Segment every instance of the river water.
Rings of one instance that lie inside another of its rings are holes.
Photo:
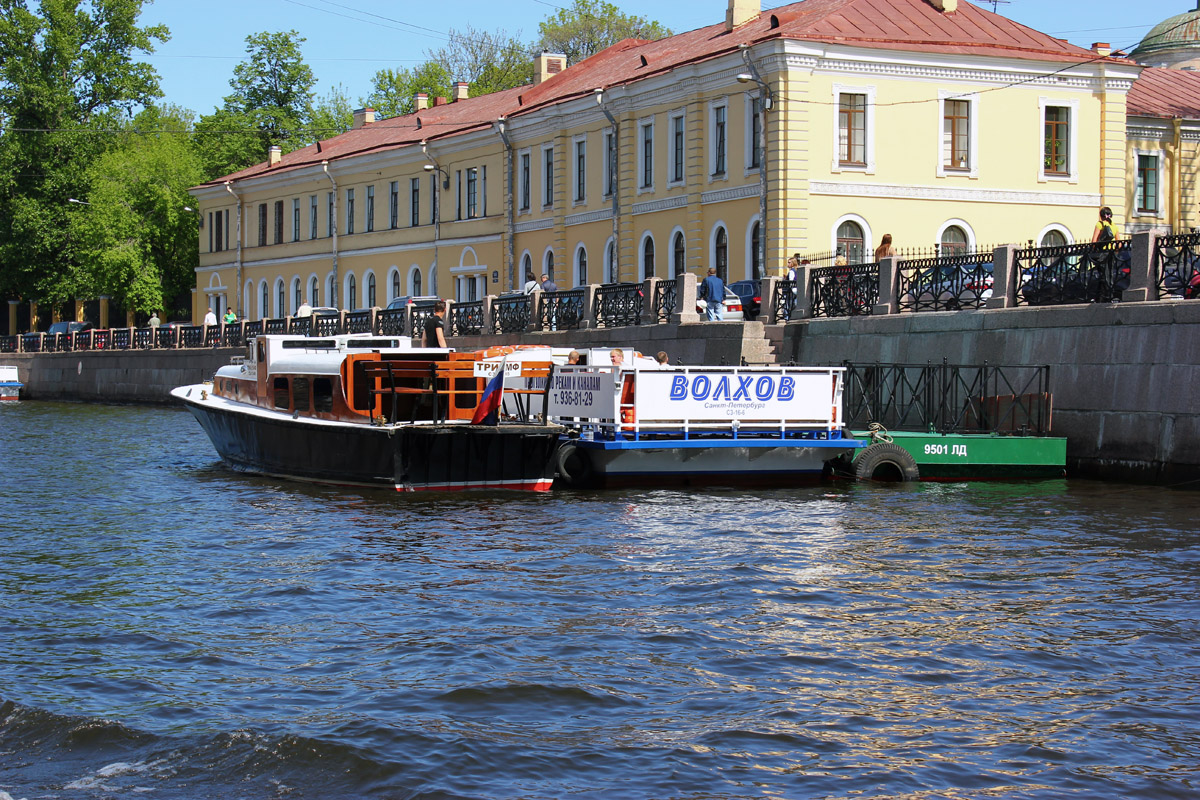
[[[178,409],[24,402],[0,409],[0,798],[798,798],[1195,797],[1200,795],[1200,493],[1090,482],[894,485],[833,484],[779,491],[669,491],[433,496],[366,495],[251,478],[225,471],[193,417]]]

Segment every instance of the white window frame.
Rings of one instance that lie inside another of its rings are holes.
[[[654,161],[655,123],[654,116],[638,119],[636,131],[636,163],[635,172],[638,194],[654,191],[655,165]],[[650,129],[650,153],[651,165],[649,181],[645,181],[645,152],[646,148],[645,135],[645,129],[648,125]]]
[[[654,249],[654,256],[656,264],[659,259],[659,250],[656,239],[651,231],[647,230],[642,233],[638,240],[637,260],[639,280],[644,280],[656,274],[656,267],[647,274],[647,266],[645,260],[645,244],[648,239],[652,242]]]
[[[863,248],[864,258],[869,258],[874,251],[875,246],[871,227],[864,217],[857,214],[850,213],[839,216],[830,227],[830,252],[837,251],[838,231],[842,224],[849,221],[858,225],[863,232]]]
[[[707,142],[708,156],[708,182],[728,180],[730,171],[729,154],[730,126],[728,97],[722,97],[709,102],[708,115],[709,122]],[[724,147],[723,154],[724,167],[718,174],[717,169],[718,154],[717,145],[716,114],[718,109],[724,110]]]
[[[1166,159],[1165,150],[1157,149],[1144,149],[1136,148],[1134,152],[1133,166],[1134,182],[1134,193],[1130,207],[1132,217],[1159,219],[1165,217],[1164,208],[1165,201],[1164,180],[1164,166]],[[1156,201],[1157,211],[1152,213],[1139,211],[1138,207],[1140,170],[1137,166],[1140,156],[1157,157],[1157,194]]]
[[[587,134],[580,134],[573,137],[571,153],[572,168],[571,172],[572,206],[584,205],[587,201]],[[579,164],[580,148],[582,148],[582,152],[584,164],[581,177]],[[582,177],[582,194],[579,190]]]
[[[667,184],[670,188],[686,185],[687,167],[686,153],[687,141],[686,114],[683,108],[669,113],[668,120],[668,145]],[[682,173],[677,179],[674,175],[674,169],[677,158],[680,154],[676,144],[675,129],[677,120],[682,126],[683,136]]]
[[[950,227],[958,227],[963,231],[967,239],[967,252],[975,252],[977,245],[977,239],[976,234],[972,226],[968,224],[965,220],[957,218],[947,220],[939,226],[936,236],[935,241],[940,247],[944,233]]]
[[[1037,150],[1038,182],[1066,182],[1074,184],[1079,183],[1079,160],[1078,156],[1079,130],[1079,98],[1062,99],[1043,97],[1039,97],[1039,111],[1037,123]],[[1047,174],[1045,168],[1045,116],[1047,107],[1064,107],[1068,109],[1068,152],[1069,170],[1067,175]]]
[[[848,172],[857,172],[867,174],[874,174],[876,167],[876,134],[875,115],[877,88],[872,85],[854,85],[835,83],[832,87],[832,148],[831,171],[835,173]],[[839,120],[840,98],[841,94],[861,94],[866,96],[864,134],[866,138],[865,149],[866,166],[842,165],[839,158],[839,145],[840,131]]]
[[[1038,247],[1043,247],[1042,243],[1045,237],[1049,232],[1054,231],[1058,232],[1063,235],[1065,240],[1068,245],[1075,244],[1074,238],[1070,230],[1066,225],[1057,222],[1046,225],[1038,234],[1035,240]]]
[[[577,287],[587,285],[586,280],[586,274],[584,283],[579,281],[578,271],[580,254],[582,253],[585,261],[585,272],[590,268],[590,264],[587,264],[588,256],[586,245],[581,242],[576,245],[572,262],[572,278],[573,286]]]
[[[936,176],[941,177],[957,177],[978,178],[979,168],[978,141],[979,94],[963,94],[957,91],[941,89],[939,93],[936,146]],[[944,146],[945,104],[947,100],[959,100],[968,102],[968,170],[946,169],[944,162]]]

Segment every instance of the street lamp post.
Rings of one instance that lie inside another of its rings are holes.
[[[759,261],[760,268],[765,275],[767,268],[766,262],[767,222],[766,210],[767,188],[767,113],[773,106],[773,99],[771,89],[761,76],[750,56],[749,45],[744,44],[739,46],[742,58],[750,73],[737,74],[736,79],[741,83],[755,83],[760,89],[758,106],[759,124],[759,206],[760,216]]]
[[[433,260],[431,274],[431,290],[434,295],[438,294],[438,244],[440,236],[440,199],[441,189],[449,190],[450,178],[448,171],[443,168],[429,151],[424,139],[421,143],[422,150],[429,162],[422,167],[428,173],[437,173],[442,177],[443,181],[435,181],[433,197],[434,245]]]

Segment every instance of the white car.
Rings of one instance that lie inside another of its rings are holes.
[[[741,298],[727,286],[725,286],[725,298],[723,302],[723,312],[721,316],[721,321],[743,321],[744,317]],[[704,318],[707,314],[707,305],[705,301],[697,299],[696,311]]]

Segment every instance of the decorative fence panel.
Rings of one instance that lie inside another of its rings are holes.
[[[1051,247],[1021,249],[1016,252],[1015,277],[1017,304],[1035,306],[1119,301],[1121,292],[1129,287],[1130,277],[1131,240],[1126,239],[1102,244],[1088,243]]]
[[[877,263],[846,266],[821,267],[809,271],[809,292],[813,317],[836,317],[870,315],[879,298],[879,267]]]
[[[278,319],[269,319],[263,321],[263,334],[286,334],[288,331],[288,318],[280,318]]]
[[[791,318],[797,302],[798,282],[784,279],[780,279],[774,285],[773,298],[773,315],[770,322],[775,323],[784,322]]]
[[[371,333],[371,313],[368,308],[367,310],[360,310],[346,313],[344,323],[344,332],[354,334],[367,334]]]
[[[1155,280],[1159,290],[1159,297],[1174,296],[1189,299],[1200,297],[1200,234],[1190,233],[1186,234],[1156,237],[1155,241],[1154,260]]]
[[[474,336],[482,334],[484,329],[484,302],[480,301],[455,302],[451,308],[448,335],[467,336]]]
[[[538,322],[541,330],[564,330],[581,328],[584,316],[585,288],[541,293],[538,312]]]
[[[655,295],[653,299],[653,307],[656,319],[663,324],[670,321],[672,315],[675,311],[677,300],[677,281],[672,279],[658,281],[655,285]]]
[[[383,336],[399,336],[406,335],[406,323],[407,311],[403,308],[378,311],[375,321],[375,334]]]
[[[110,346],[114,349],[121,349],[123,350],[131,348],[131,332],[129,328],[112,329]]]
[[[340,333],[341,323],[340,316],[331,314],[327,315],[318,315],[314,314],[310,319],[310,336],[333,336]]]
[[[499,334],[516,333],[522,333],[528,330],[531,317],[531,296],[522,293],[502,296],[495,298],[492,304],[491,332]]]
[[[897,291],[900,311],[923,312],[983,308],[993,292],[993,255],[991,251],[959,254],[926,259],[902,260],[898,262]]]
[[[635,326],[640,324],[644,300],[641,283],[603,285],[596,288],[595,296],[596,309],[595,314],[597,327],[609,328],[623,326]]]
[[[133,331],[132,346],[138,349],[148,349],[156,346],[155,335],[157,331],[157,327],[151,328],[138,328]]]

